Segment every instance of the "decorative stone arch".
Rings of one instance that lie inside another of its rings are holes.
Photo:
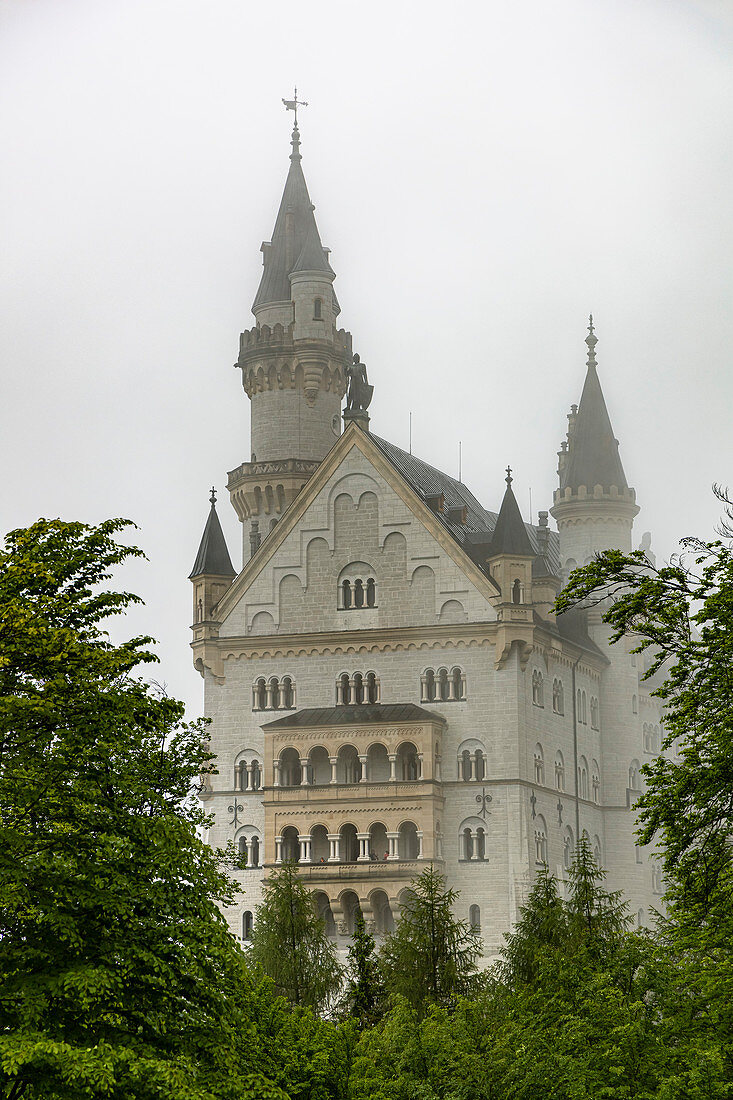
[[[398,838],[398,858],[402,860],[419,860],[422,856],[422,834],[413,820],[407,819],[401,822],[397,828]]]
[[[326,785],[331,783],[332,773],[329,750],[324,745],[320,744],[309,749],[308,756],[308,780],[310,784],[319,785]]]
[[[531,680],[532,686],[532,702],[534,706],[540,707],[544,707],[544,680],[543,673],[535,667],[532,671],[532,676]]]
[[[535,859],[535,864],[548,864],[548,835],[546,822],[542,814],[538,814],[534,820],[534,837]]]
[[[253,615],[248,632],[251,635],[266,635],[276,633],[276,627],[274,619],[272,615],[269,611],[258,611]]]
[[[573,830],[570,825],[566,825],[563,829],[562,836],[563,858],[563,866],[564,870],[569,871],[572,865],[575,853],[575,843]]]
[[[456,624],[466,622],[468,618],[467,614],[462,603],[455,599],[451,599],[444,602],[440,610],[439,617],[439,621],[442,623]]]
[[[324,822],[319,821],[311,825],[309,830],[310,844],[310,861],[314,864],[326,864],[329,858],[330,850],[328,835],[328,828]]]
[[[486,764],[487,760],[485,742],[472,736],[460,742],[457,751],[457,778],[465,782],[474,780],[480,781],[486,778],[487,770]]]
[[[246,824],[239,828],[235,834],[234,840],[235,848],[238,854],[241,866],[250,869],[257,869],[262,867],[262,841],[261,830],[253,824]]]
[[[262,755],[255,749],[248,747],[241,750],[235,758],[234,767],[234,790],[243,792],[261,790],[263,783],[263,768]]]
[[[600,769],[597,761],[594,757],[591,762],[591,793],[592,799],[596,804],[600,803],[600,786],[601,788]]]
[[[585,755],[581,755],[578,761],[578,774],[577,778],[578,784],[578,796],[585,800],[589,799],[589,771],[587,759]]]
[[[340,934],[348,936],[353,936],[355,930],[356,916],[357,911],[361,908],[360,900],[355,890],[349,887],[342,890],[337,898],[338,908],[341,919],[337,924],[337,929]]]
[[[537,741],[533,753],[533,768],[534,782],[544,785],[545,781],[544,749],[541,743]]]
[[[389,781],[390,777],[390,755],[386,746],[383,741],[373,741],[366,749],[367,763],[367,774],[370,782],[382,782]]]
[[[376,935],[385,935],[394,931],[395,923],[392,908],[389,897],[383,888],[375,888],[368,894],[368,902],[373,914]]]
[[[301,762],[301,750],[292,745],[281,748],[277,762],[278,786],[287,787],[294,787],[301,786],[304,778]]]
[[[397,780],[401,782],[421,779],[421,759],[416,743],[410,740],[404,740],[397,746],[396,755],[396,772]]]
[[[564,792],[565,788],[565,763],[562,751],[558,749],[555,755],[554,770],[555,782],[555,786],[558,791]]]
[[[376,607],[377,592],[376,581],[376,572],[373,566],[364,561],[353,561],[341,570],[338,579],[338,591],[337,606],[339,610],[355,611]]]

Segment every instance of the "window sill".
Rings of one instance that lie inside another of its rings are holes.
[[[252,713],[275,713],[281,711],[289,711],[298,709],[294,704],[287,707],[252,707]]]

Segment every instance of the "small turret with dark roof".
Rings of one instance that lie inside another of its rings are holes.
[[[189,576],[194,586],[194,623],[204,622],[210,619],[212,609],[227,589],[236,575],[216,510],[216,492],[212,486],[210,498],[211,506],[193,568]]]
[[[532,546],[514,494],[512,488],[511,468],[507,467],[506,488],[488,552],[488,557],[504,554],[527,556],[534,556],[535,552]]]

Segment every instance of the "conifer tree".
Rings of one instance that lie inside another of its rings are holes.
[[[276,991],[294,1005],[310,1007],[320,1013],[331,1004],[341,988],[342,970],[337,961],[334,947],[326,934],[325,923],[317,914],[313,896],[299,878],[297,864],[288,860],[271,874],[264,886],[264,901],[257,909],[249,952],[252,963],[272,980]]]
[[[356,912],[354,938],[348,952],[348,968],[349,978],[345,998],[345,1007],[349,1016],[357,1020],[361,1027],[373,1025],[381,1015],[384,996],[384,988],[376,956],[375,941],[373,937],[366,929],[362,911],[359,907]]]
[[[387,992],[401,995],[422,1013],[430,1004],[447,1005],[469,992],[476,970],[476,962],[480,952],[480,939],[467,923],[456,918],[452,909],[459,896],[453,889],[446,889],[444,877],[430,865],[411,884],[409,897],[405,903],[395,932],[388,937],[380,954],[380,962]]]

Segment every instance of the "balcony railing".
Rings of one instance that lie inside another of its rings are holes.
[[[397,798],[409,799],[425,795],[435,795],[441,791],[441,782],[434,779],[419,779],[421,780],[341,783],[308,784],[289,786],[268,786],[264,790],[265,801],[287,802],[292,801],[350,801],[366,796],[370,799],[383,797],[392,799]]]

